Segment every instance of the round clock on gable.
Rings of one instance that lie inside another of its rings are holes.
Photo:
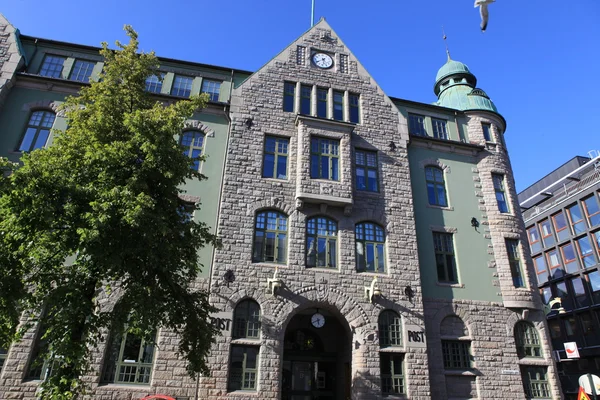
[[[324,326],[325,322],[325,317],[321,314],[318,312],[317,312],[313,314],[311,318],[311,324],[316,328],[320,328]]]
[[[325,69],[331,68],[333,65],[333,59],[329,54],[317,52],[312,55],[312,61],[314,65],[320,68]]]

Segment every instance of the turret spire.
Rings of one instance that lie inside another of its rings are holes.
[[[447,57],[448,61],[452,60],[451,59],[449,50],[447,42],[447,37],[444,30],[444,28],[442,25],[443,38],[446,49]]]

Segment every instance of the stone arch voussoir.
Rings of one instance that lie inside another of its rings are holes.
[[[474,323],[475,322],[470,313],[464,307],[459,304],[455,303],[454,305],[450,305],[446,306],[438,311],[434,316],[432,324],[435,328],[439,330],[441,323],[446,317],[451,316],[455,316],[459,317],[463,321],[469,332],[470,337],[476,337],[476,327]]]
[[[206,136],[210,137],[214,137],[214,130],[211,129],[200,121],[196,120],[187,120],[184,124],[184,131],[187,130],[198,130],[205,134]]]
[[[23,111],[29,112],[41,109],[52,110],[57,116],[61,117],[65,117],[65,110],[60,110],[59,108],[62,103],[57,101],[49,100],[41,100],[33,102],[25,103],[22,108]]]
[[[451,173],[451,169],[449,165],[442,163],[440,160],[436,159],[424,159],[419,162],[420,169],[424,169],[428,166],[434,166],[439,168],[442,169],[445,174],[449,174]]]
[[[289,217],[295,210],[293,206],[285,203],[284,199],[276,197],[266,198],[268,199],[259,200],[249,204],[247,208],[247,215],[252,216],[258,211],[265,209],[273,209],[278,210],[284,213]]]

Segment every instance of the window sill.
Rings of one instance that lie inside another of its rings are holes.
[[[444,210],[449,211],[454,211],[454,207],[450,206],[442,206],[427,204],[426,207],[428,208]]]
[[[132,391],[145,391],[151,388],[151,384],[147,384],[145,383],[141,384],[121,383],[101,383],[98,385],[98,389],[103,390],[103,389],[107,390]]]
[[[386,271],[382,272],[366,271],[355,271],[362,276],[375,276],[379,277],[384,276],[388,276],[388,274]]]
[[[444,375],[449,376],[478,376],[479,374],[475,372],[471,369],[458,369],[454,370],[446,369],[444,371]]]
[[[310,267],[306,266],[306,269],[309,270],[317,272],[325,272],[340,273],[340,272],[339,268],[334,268],[316,267]]]
[[[266,181],[274,183],[280,183],[289,182],[289,177],[283,178],[261,177]]]
[[[252,262],[251,265],[254,266],[262,267],[275,268],[289,268],[289,266],[287,263],[281,264],[277,263],[273,263],[258,261],[260,262]]]
[[[260,346],[262,341],[258,338],[240,338],[238,339],[233,339],[231,340],[231,344],[241,345],[256,346]]]
[[[382,195],[383,194],[379,191],[372,191],[359,189],[355,188],[355,191],[357,195],[365,195],[373,197],[378,197]]]
[[[242,390],[238,390],[236,391],[231,391],[227,392],[228,396],[241,397],[245,397],[249,396],[254,397],[259,397],[259,393],[256,391],[252,390],[245,390],[247,391]]]
[[[442,287],[461,288],[465,288],[465,285],[460,283],[450,283],[436,282],[436,286]]]
[[[519,359],[518,363],[519,365],[538,366],[548,366],[549,362],[542,357],[526,357]]]
[[[406,352],[404,346],[387,346],[389,347],[384,347],[380,348],[379,352],[382,353],[386,353],[405,354]]]

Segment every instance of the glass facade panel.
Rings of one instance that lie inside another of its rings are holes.
[[[575,241],[578,249],[582,264],[584,268],[588,268],[596,265],[597,262],[589,237],[585,236]]]
[[[336,254],[337,246],[337,223],[329,218],[321,217],[308,218],[307,224],[306,247],[307,251],[306,262],[307,267],[333,268],[337,268],[337,258]]]
[[[598,198],[596,194],[593,195],[583,200],[583,204],[590,227],[593,227],[600,224],[600,207],[598,203]]]
[[[570,242],[560,248],[563,260],[567,273],[573,273],[578,271],[579,267],[574,247]]]
[[[551,250],[546,254],[547,258],[548,265],[550,269],[550,279],[556,279],[560,278],[565,275],[564,269],[561,264],[559,256],[557,250]]]
[[[546,266],[544,254],[534,258],[534,264],[536,269],[537,277],[538,282],[540,285],[548,281],[548,272]]]
[[[380,226],[373,223],[365,222],[366,223],[357,224],[355,228],[356,254],[356,267],[359,272],[372,272],[385,273],[385,254],[384,250],[385,242],[384,230]]]
[[[583,218],[583,213],[582,215],[581,209],[578,204],[576,204],[566,209],[569,216],[570,222],[571,223],[574,235],[577,235],[586,231],[586,224]]]
[[[538,230],[536,226],[533,226],[527,230],[530,247],[532,253],[536,253],[542,250],[540,238]]]
[[[588,278],[592,294],[593,300],[594,298],[594,303],[599,304],[600,304],[600,272],[596,271],[595,271],[588,274],[587,277]]]
[[[555,241],[553,233],[551,224],[549,220],[544,220],[539,224],[543,242],[545,248],[546,247],[550,247],[554,245]]]
[[[570,233],[566,219],[565,215],[562,211],[552,216],[553,223],[559,240],[560,241],[568,239],[570,235]]]
[[[584,286],[584,284],[581,278],[578,277],[571,279],[571,284],[573,288],[573,294],[575,298],[576,308],[586,307],[590,305],[590,301]]]

